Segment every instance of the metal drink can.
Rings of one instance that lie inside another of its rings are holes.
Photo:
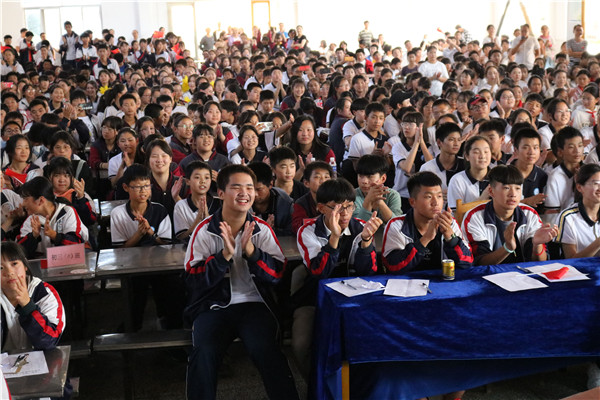
[[[451,259],[443,259],[442,262],[443,276],[444,280],[454,280],[455,278],[455,264],[453,260]]]

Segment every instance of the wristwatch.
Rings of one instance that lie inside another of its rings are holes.
[[[451,241],[458,236],[454,233],[453,232],[449,239],[444,239],[448,242]]]

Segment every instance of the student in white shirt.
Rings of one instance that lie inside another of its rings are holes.
[[[580,200],[562,212],[559,218],[559,232],[556,241],[560,243],[564,252],[565,258],[597,257],[600,253],[600,166],[596,164],[588,164],[581,167],[577,173],[576,182],[576,189],[581,198]]]
[[[491,159],[491,148],[488,139],[481,136],[475,136],[467,140],[464,149],[464,158],[468,162],[468,166],[466,170],[454,175],[448,184],[448,206],[454,210],[456,209],[456,200],[461,199],[463,203],[467,203],[479,200],[485,200],[489,198],[489,191],[486,189],[489,183],[487,176]]]

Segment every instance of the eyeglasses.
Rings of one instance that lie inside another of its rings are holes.
[[[183,125],[178,125],[179,128],[184,129],[188,129],[192,130],[194,127],[194,125],[192,124],[181,124]]]
[[[569,109],[565,110],[556,110],[556,113],[560,114],[564,114],[571,113],[571,110]]]
[[[151,187],[151,185],[149,183],[148,185],[136,186],[129,186],[130,189],[139,193],[143,191],[146,191],[150,189]]]
[[[56,151],[64,151],[72,149],[70,145],[56,145],[52,148]]]
[[[592,181],[587,181],[585,185],[590,186],[595,190],[596,190],[600,189],[600,181],[596,180]]]
[[[4,132],[4,134],[9,135],[13,135],[20,134],[21,132],[20,130],[16,129],[5,129]]]
[[[416,123],[412,122],[402,122],[401,125],[401,127],[406,128],[412,127],[416,127],[417,125]]]
[[[356,208],[355,204],[351,204],[349,205],[340,207],[339,211],[340,213],[353,212]],[[326,207],[332,210],[333,210],[336,208],[325,204]]]

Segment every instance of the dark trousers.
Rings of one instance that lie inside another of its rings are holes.
[[[193,350],[189,358],[187,374],[187,400],[206,399],[216,399],[216,393],[219,367],[228,347],[237,337],[241,339],[253,362],[258,369],[270,399],[298,399],[298,395],[293,377],[287,361],[280,349],[275,339],[277,327],[276,321],[264,303],[242,303],[229,306],[223,309],[204,311],[195,318],[193,325]]]
[[[165,274],[133,277],[130,281],[132,296],[131,302],[132,306],[132,317],[134,331],[138,331],[142,328],[144,317],[144,311],[148,295],[148,289],[152,287],[152,294],[155,302],[157,315],[162,329],[178,329],[183,327],[183,311],[185,304],[184,286],[180,276],[177,274]]]

